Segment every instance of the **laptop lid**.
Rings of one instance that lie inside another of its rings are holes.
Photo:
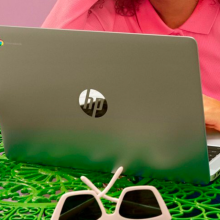
[[[24,162],[111,172],[119,166],[123,166],[127,175],[137,175],[197,183],[208,183],[210,179],[205,130],[198,56],[196,41],[192,38],[186,37],[159,36],[139,34],[68,30],[11,27],[0,26],[0,38],[4,41],[4,45],[0,49],[0,122],[6,154],[11,159]],[[101,117],[95,117],[94,108],[96,112],[105,111]],[[99,93],[98,100],[87,91]],[[84,95],[84,104],[80,100],[80,95]]]

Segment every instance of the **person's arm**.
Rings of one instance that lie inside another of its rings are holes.
[[[214,129],[219,131],[220,133],[220,101],[217,100],[207,96],[203,95],[203,101],[204,109],[205,119],[206,127],[209,129]]]
[[[88,18],[88,13],[90,9],[98,0],[58,0],[48,16],[44,22],[41,27],[44,28],[68,29],[75,29],[82,30],[86,29],[93,30],[97,30],[102,31],[103,29],[99,21],[95,16],[96,15],[91,15],[90,21],[89,23],[87,22]]]

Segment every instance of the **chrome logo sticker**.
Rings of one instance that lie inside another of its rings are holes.
[[[80,94],[79,99],[79,104],[82,110],[88,115],[92,117],[97,118],[104,116],[106,114],[108,107],[107,102],[104,96],[99,91],[92,89],[86,89]]]
[[[3,46],[4,44],[3,40],[0,39],[0,46]]]

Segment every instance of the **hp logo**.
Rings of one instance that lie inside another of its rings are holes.
[[[107,102],[104,96],[99,92],[95,90],[91,89],[87,89],[82,92],[79,97],[79,103],[82,110],[88,115],[95,118],[101,117],[105,115],[108,107]]]

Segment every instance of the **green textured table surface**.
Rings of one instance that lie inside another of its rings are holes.
[[[7,159],[4,153],[1,134],[0,135],[0,220],[49,220],[51,217],[57,202],[62,194],[71,191],[90,189],[79,179],[81,175],[87,176],[98,188],[103,189],[110,180],[113,174],[108,173],[92,172],[73,169],[67,169],[20,163],[13,162]],[[155,186],[159,190],[167,205],[174,220],[181,219],[189,220],[198,219],[220,219],[220,178],[213,183],[207,186],[196,186],[189,184],[177,183],[169,181],[161,181],[154,179],[140,179],[126,176],[122,176],[115,184],[108,194],[117,197],[120,195],[122,189],[128,186],[138,185],[142,185],[146,184]],[[114,204],[106,200],[102,200],[107,212],[111,214],[114,210]]]

